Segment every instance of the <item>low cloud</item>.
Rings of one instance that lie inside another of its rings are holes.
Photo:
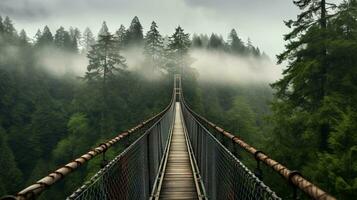
[[[245,57],[229,54],[223,52],[219,52],[204,50],[192,50],[191,55],[196,61],[191,65],[199,72],[199,80],[204,81],[214,82],[231,83],[246,84],[255,83],[269,83],[281,78],[282,66],[276,66],[271,60],[267,59],[259,59],[252,57]]]
[[[40,50],[37,55],[37,65],[45,70],[49,73],[56,76],[72,75],[79,76],[84,76],[88,65],[88,60],[86,56],[81,54],[77,54],[61,50],[56,48],[51,47],[47,47]]]

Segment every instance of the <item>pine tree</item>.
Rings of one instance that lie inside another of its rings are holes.
[[[155,67],[158,68],[159,62],[160,59],[163,54],[163,39],[158,30],[157,31],[157,26],[155,22],[153,21],[151,25],[150,29],[147,33],[145,39],[145,45],[144,50],[145,48],[145,54],[149,57],[150,57]]]
[[[40,29],[38,29],[34,37],[34,40],[37,44],[40,39],[42,35],[42,33]]]
[[[69,32],[70,37],[72,45],[71,44],[73,51],[78,51],[79,42],[81,41],[81,33],[79,29],[77,28],[70,27]]]
[[[65,50],[69,50],[71,51],[76,50],[74,46],[69,33],[62,27],[60,27],[56,32],[54,42],[57,47],[62,49]]]
[[[20,44],[24,45],[28,44],[29,40],[29,38],[28,38],[26,33],[24,29],[23,28],[20,32],[19,36]]]
[[[141,24],[137,16],[135,16],[132,21],[129,28],[128,29],[126,34],[127,36],[127,45],[129,46],[138,45],[142,45],[143,43],[143,29]]]
[[[284,39],[291,42],[287,45],[287,50],[278,56],[278,63],[288,60],[290,63],[288,67],[284,72],[284,78],[273,85],[274,88],[277,89],[277,96],[291,102],[294,106],[299,107],[301,106],[303,110],[315,111],[322,106],[324,97],[328,94],[328,84],[326,79],[329,69],[329,65],[326,60],[328,36],[326,30],[328,17],[332,16],[327,11],[334,8],[334,4],[328,7],[325,0],[300,0],[293,3],[303,11],[295,21],[291,20],[285,23],[289,27],[293,27],[293,31],[286,35]],[[320,149],[326,149],[328,134],[329,136],[329,124],[322,121],[316,122],[320,130]]]
[[[53,36],[49,28],[47,27],[49,26],[45,26],[40,37],[38,39],[36,43],[36,46],[41,47],[51,45],[53,44]]]
[[[127,37],[127,32],[125,27],[123,26],[125,25],[121,25],[119,29],[116,31],[115,35],[115,39],[117,42],[118,48],[121,48],[128,42],[126,41]]]
[[[97,44],[94,44],[88,54],[89,63],[85,77],[86,80],[91,83],[99,83],[100,87],[99,88],[102,93],[102,106],[101,123],[101,130],[104,135],[108,130],[107,124],[108,102],[108,97],[110,89],[109,86],[109,82],[113,80],[118,74],[123,73],[126,67],[125,59],[120,55],[119,50],[116,46],[113,34],[109,33],[105,35],[104,34],[100,35]]]
[[[0,15],[0,33],[1,35],[4,31],[4,28],[3,21],[2,17]]]
[[[16,31],[10,18],[7,16],[3,22],[3,30],[6,35],[10,36],[14,36],[16,35]]]
[[[8,194],[16,192],[17,188],[17,184],[19,184],[22,180],[21,181],[22,176],[21,172],[16,165],[16,162],[12,151],[7,143],[5,130],[0,126],[0,150],[1,154],[0,159],[0,181],[2,180],[5,182],[1,183],[0,184],[4,184],[4,188],[7,193]],[[6,193],[2,194],[5,195]]]
[[[95,39],[91,30],[88,27],[84,30],[83,35],[83,42],[82,40],[83,46],[83,52],[86,53],[90,51],[91,47],[91,46],[95,44]]]
[[[230,46],[231,51],[235,53],[242,54],[244,53],[245,48],[244,44],[240,38],[239,38],[237,33],[235,29],[232,29],[230,33],[228,38],[228,42]]]
[[[357,103],[357,84],[356,80],[357,74],[357,60],[356,56],[357,50],[357,23],[356,19],[357,13],[357,0],[350,0],[342,3],[339,7],[339,11],[334,14],[334,16],[329,18],[326,29],[325,35],[328,39],[325,44],[326,51],[325,58],[328,64],[326,83],[326,94],[319,108],[316,112],[319,120],[329,125],[329,132],[327,140],[327,150],[321,150],[321,145],[317,161],[305,167],[307,174],[322,186],[329,189],[339,199],[354,199],[357,194],[357,187],[356,183],[357,175],[357,169],[353,166],[357,166],[356,158],[357,148],[356,137]],[[319,135],[320,129],[315,132]]]
[[[195,48],[201,48],[203,47],[203,43],[200,36],[199,36],[195,34],[194,34],[192,38],[192,47]]]
[[[189,48],[191,44],[190,37],[189,39],[189,34],[185,33],[183,29],[179,26],[175,29],[175,33],[169,38],[168,51],[169,49],[171,59],[173,60],[175,64],[177,69],[174,71],[179,71],[183,74],[184,68],[188,64],[187,57]]]
[[[341,7],[339,11],[331,12],[335,6],[324,1],[300,1],[293,2],[303,10],[295,21],[291,20],[286,22],[287,26],[294,29],[284,37],[287,42],[286,51],[278,56],[279,63],[287,62],[287,66],[283,73],[284,77],[272,85],[276,92],[273,106],[274,138],[272,148],[278,148],[285,153],[275,152],[278,159],[289,164],[290,168],[303,169],[303,173],[311,177],[317,182],[321,184],[342,199],[349,199],[357,195],[357,188],[355,184],[357,171],[351,168],[352,165],[356,166],[354,159],[355,146],[353,142],[351,130],[356,127],[350,122],[356,119],[356,103],[357,83],[353,77],[357,77],[357,67],[356,63],[357,43],[356,0],[344,1],[345,8]],[[294,160],[283,155],[294,155]]]
[[[107,26],[105,20],[102,24],[102,26],[98,34],[98,38],[99,40],[100,36],[104,36],[109,35],[109,30]]]
[[[222,37],[217,35],[213,33],[212,33],[209,40],[207,48],[211,50],[223,50],[224,48],[224,42]]]

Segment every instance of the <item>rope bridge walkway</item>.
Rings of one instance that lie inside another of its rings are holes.
[[[105,152],[117,143],[136,135],[137,139],[111,161],[105,163],[99,171],[88,181],[66,198],[70,200],[110,200],[173,199],[177,200],[192,199],[265,200],[275,200],[282,199],[263,182],[261,163],[270,168],[272,172],[281,175],[292,188],[292,199],[298,199],[297,191],[301,191],[312,199],[325,200],[336,200],[330,195],[303,177],[299,172],[290,170],[264,153],[251,146],[238,137],[228,132],[194,112],[187,104],[183,98],[180,75],[175,75],[173,95],[171,102],[162,112],[132,128],[91,150],[14,195],[9,195],[1,198],[1,200],[23,200],[36,199],[40,194],[95,157],[101,154],[105,159]],[[238,149],[242,149],[249,154],[256,160],[257,166],[253,173],[241,162]]]

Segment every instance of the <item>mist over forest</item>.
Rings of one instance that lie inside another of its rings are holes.
[[[142,27],[139,17],[133,16],[132,22],[120,22],[113,28],[98,19],[101,30],[81,29],[66,24],[52,31],[48,26],[40,27],[34,36],[27,35],[26,30],[16,30],[11,16],[0,16],[0,197],[9,194],[15,194],[55,169],[94,147],[163,110],[171,102],[174,74],[181,74],[185,100],[196,112],[255,147],[262,149],[272,157],[292,169],[298,170],[312,181],[340,199],[354,199],[357,195],[356,127],[357,77],[357,23],[356,19],[357,2],[353,0],[344,1],[339,4],[322,9],[325,1],[300,1],[292,3],[302,11],[298,18],[284,22],[291,31],[284,36],[286,50],[277,56],[278,63],[267,55],[264,48],[254,44],[254,38],[243,39],[240,35],[240,27],[234,27],[226,31],[228,35],[221,35],[212,30],[212,34],[190,33],[179,25],[168,35],[160,33],[160,25],[153,21],[149,27]],[[101,168],[101,158],[96,158],[80,169],[42,194],[38,199],[64,199],[94,175]],[[285,200],[291,198],[291,188],[266,170],[264,182]],[[107,154],[108,160],[113,158],[129,146],[123,143],[113,147]],[[244,164],[254,171],[255,161],[242,158]],[[327,14],[321,18],[321,12]]]

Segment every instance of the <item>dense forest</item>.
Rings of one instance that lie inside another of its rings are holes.
[[[127,30],[122,24],[116,32],[110,33],[105,21],[96,37],[88,27],[82,32],[77,28],[69,28],[59,27],[53,34],[47,25],[37,32],[33,40],[22,30],[18,33],[9,17],[0,20],[0,96],[0,135],[1,149],[0,196],[15,193],[48,173],[60,165],[64,164],[94,146],[114,136],[117,131],[125,130],[162,109],[167,105],[171,97],[172,75],[181,71],[193,62],[188,53],[192,49],[206,49],[210,51],[220,51],[234,55],[241,55],[259,58],[266,56],[249,42],[245,45],[233,29],[229,35],[229,41],[225,42],[220,35],[212,34],[209,38],[205,35],[196,36],[192,38],[179,26],[172,35],[164,37],[159,33],[157,24],[153,21],[148,32],[144,36],[142,24],[135,16]],[[100,168],[100,160],[95,160],[78,172],[40,197],[44,199],[52,198],[62,199],[89,178]],[[130,65],[124,55],[133,50],[144,57],[141,62]],[[78,57],[87,57],[85,62],[86,72],[80,75],[76,71],[78,62],[71,63]],[[185,71],[195,88],[197,73],[193,68],[188,67]],[[113,156],[120,151],[119,147],[108,156]]]
[[[49,172],[96,145],[163,109],[170,102],[173,74],[182,73],[185,98],[194,110],[255,146],[290,168],[298,170],[306,177],[340,199],[353,199],[357,194],[356,132],[357,108],[357,57],[357,2],[353,0],[345,1],[339,5],[330,4],[323,0],[298,0],[293,2],[302,12],[296,19],[284,22],[292,31],[284,36],[286,43],[286,50],[278,56],[278,64],[286,65],[282,78],[270,85],[266,82],[251,82],[243,84],[227,81],[216,82],[200,79],[204,72],[198,72],[193,66],[198,57],[191,57],[194,50],[218,52],[242,59],[269,60],[268,56],[252,43],[250,39],[243,41],[235,29],[229,31],[227,41],[219,34],[188,34],[179,25],[169,37],[161,35],[157,24],[153,22],[145,34],[138,17],[134,17],[127,29],[124,25],[111,32],[104,21],[97,35],[87,28],[83,32],[76,28],[61,27],[52,32],[48,26],[38,30],[34,38],[30,38],[24,30],[17,31],[9,17],[0,18],[0,196],[15,193]],[[41,199],[62,199],[89,178],[100,168],[100,160],[95,160],[42,195]],[[288,198],[292,191],[276,185],[282,178],[267,175],[263,178],[280,196]],[[115,156],[123,147],[117,146],[108,156]],[[82,74],[76,71],[84,59],[84,69]],[[141,59],[133,63],[132,52]]]

